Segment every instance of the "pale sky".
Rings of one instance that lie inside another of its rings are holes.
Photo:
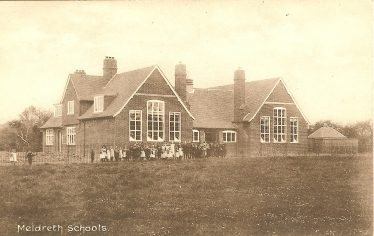
[[[306,0],[266,1],[206,1],[110,2],[0,2],[0,120],[0,124],[16,117],[28,106],[33,105],[52,110],[52,105],[59,102],[69,73],[82,68],[89,74],[102,75],[102,62],[105,56],[114,56],[117,60],[119,73],[155,64],[159,65],[170,81],[174,84],[174,65],[180,61],[186,64],[190,76],[194,81],[195,87],[207,87],[233,83],[233,71],[239,67],[245,69],[247,81],[277,77],[282,77],[310,122],[327,119],[342,123],[349,123],[372,118],[372,33],[371,2],[366,0],[356,1],[310,1]]]

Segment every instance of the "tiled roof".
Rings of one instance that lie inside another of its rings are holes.
[[[40,127],[41,129],[50,128],[57,128],[62,127],[62,121],[61,117],[51,117],[44,125]]]
[[[78,99],[81,100],[93,100],[94,95],[100,93],[106,82],[102,77],[103,76],[97,76],[82,74],[70,74],[69,76],[72,82],[77,94]]]
[[[234,84],[229,84],[231,85],[218,86],[206,89],[196,89],[192,95],[191,93],[189,100],[191,107],[191,113],[195,116],[194,127],[201,128],[234,128],[232,123],[233,119],[234,102],[233,101],[234,92],[233,94]],[[279,82],[280,78],[272,78],[274,79],[269,79],[246,82],[245,87],[245,114],[248,114],[245,120],[251,120],[275,86]]]
[[[322,127],[320,128],[308,136],[308,138],[315,139],[344,139],[347,137],[345,136],[333,128],[329,127]]]
[[[100,113],[94,113],[92,105],[84,114],[79,117],[79,119],[88,119],[92,118],[113,116],[113,115],[120,110],[125,103],[137,89],[152,71],[156,66],[151,66],[123,73],[117,74],[100,90],[98,90],[101,94],[106,95],[115,96],[115,97],[108,107],[106,107],[104,111]]]
[[[192,125],[196,128],[234,128],[232,121],[233,121],[233,91],[228,90],[214,89],[195,89],[193,95],[192,93],[189,99],[190,109],[195,118]]]

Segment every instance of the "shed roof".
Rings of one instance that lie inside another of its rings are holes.
[[[331,127],[322,127],[320,128],[308,136],[308,138],[315,139],[344,139],[348,138],[333,128]]]
[[[62,127],[62,118],[60,117],[51,117],[45,124],[40,127],[41,129],[52,128],[58,128]]]

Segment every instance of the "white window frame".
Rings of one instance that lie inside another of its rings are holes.
[[[165,102],[160,100],[148,100],[147,103],[147,141],[160,142],[164,142],[165,138]],[[155,130],[154,127],[155,122],[156,122],[158,127],[160,127],[161,124],[163,129],[159,129]],[[154,110],[155,107],[160,107],[161,104],[162,106],[162,110],[158,109]],[[157,139],[153,139],[155,134],[157,135]],[[149,124],[151,121],[151,129],[149,129]],[[152,120],[156,117],[158,117],[156,121]],[[151,104],[151,109],[149,109],[149,104]],[[160,134],[162,134],[162,137],[160,137]],[[160,122],[160,117],[162,118]],[[150,120],[150,116],[152,117]],[[149,136],[151,133],[151,137]]]
[[[68,101],[67,106],[67,115],[73,115],[74,113],[74,100],[70,101]]]
[[[260,142],[263,143],[270,143],[270,125],[271,121],[270,120],[270,116],[261,116],[260,119]],[[267,121],[267,125],[265,122],[263,121]],[[266,130],[266,126],[267,128],[267,133]],[[267,140],[266,138],[267,136]]]
[[[67,140],[66,144],[69,145],[76,145],[76,127],[74,126],[70,127],[66,127],[66,136]]]
[[[287,139],[287,117],[286,108],[282,107],[276,107],[274,108],[273,109],[273,142],[276,143],[286,143]],[[283,128],[283,133],[282,131]]]
[[[54,116],[57,117],[61,117],[62,115],[62,105],[61,104],[57,104],[56,106],[55,104],[54,112]]]
[[[142,110],[130,110],[129,113],[129,141],[142,141]],[[136,129],[131,129],[131,122],[134,122],[134,128]],[[138,121],[140,124],[140,129],[138,129],[136,128],[137,124]],[[131,114],[135,114],[135,120],[131,118]],[[135,138],[134,139],[131,135],[131,132],[134,132],[135,136]],[[140,119],[136,119],[137,115],[136,117],[137,114],[140,114]],[[139,139],[136,139],[137,134],[139,131]]]
[[[104,108],[104,97],[103,95],[99,95],[94,97],[94,113],[99,113],[103,112]]]
[[[226,131],[222,131],[223,135],[223,142],[228,143],[235,143],[236,141],[237,132],[236,131],[228,130],[224,130]]]
[[[298,123],[298,117],[290,117],[290,143],[298,143],[299,139],[298,141],[298,133],[299,129],[298,125],[299,121]]]
[[[200,142],[200,134],[199,130],[192,130],[192,142]],[[195,133],[197,133],[197,139],[195,139]]]
[[[169,141],[172,142],[181,142],[182,138],[181,137],[181,124],[182,126],[181,119],[181,112],[169,112]],[[179,121],[176,121],[175,117],[178,116],[179,116]],[[176,129],[176,124],[179,124],[179,129]],[[176,139],[176,134],[179,134],[179,139]],[[171,120],[173,114],[174,118],[174,120]],[[172,123],[174,128],[172,130]]]
[[[45,143],[46,141],[46,146],[50,146],[54,145],[54,130],[52,129],[46,129],[46,136]]]

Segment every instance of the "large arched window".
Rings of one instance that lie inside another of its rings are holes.
[[[155,100],[151,100],[147,101],[147,141],[157,141],[161,142],[164,141],[164,122],[165,106],[163,101]]]

